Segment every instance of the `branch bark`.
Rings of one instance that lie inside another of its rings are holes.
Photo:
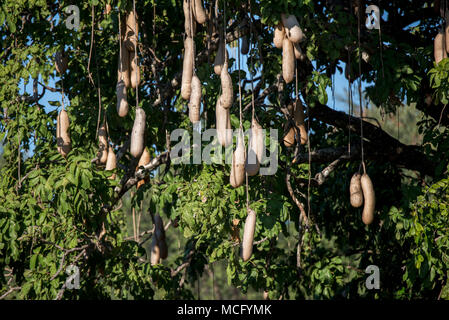
[[[434,176],[435,166],[421,151],[420,146],[406,145],[394,138],[377,126],[363,120],[363,132],[364,136],[370,143],[364,141],[364,150],[368,159],[377,160],[379,156],[384,159],[400,167],[418,171],[423,174],[430,176]],[[334,110],[325,105],[317,104],[314,108],[310,108],[310,117],[315,118],[323,122],[346,130],[350,130],[360,136],[361,132],[361,122],[360,118],[349,115],[343,112]],[[331,157],[330,161],[334,160],[338,157]]]

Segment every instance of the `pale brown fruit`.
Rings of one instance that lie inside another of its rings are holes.
[[[160,240],[162,241],[158,241],[160,252],[160,258],[162,259],[166,259],[168,255],[168,249],[167,244],[165,240]]]
[[[206,15],[202,4],[202,0],[191,0],[191,4],[193,2],[192,10],[196,21],[200,24],[204,24],[206,21]]]
[[[244,184],[245,178],[245,168],[246,156],[245,151],[244,138],[242,130],[240,128],[237,140],[237,144],[236,149],[233,154],[230,176],[230,182],[231,186],[235,188],[239,187]]]
[[[129,108],[127,100],[127,93],[126,86],[123,80],[120,80],[117,84],[116,88],[117,100],[117,112],[120,117],[125,117],[128,113]]]
[[[362,219],[363,223],[367,225],[371,224],[374,218],[375,202],[375,194],[372,182],[368,175],[366,173],[362,175],[361,180],[361,185],[363,193],[364,202],[364,206],[362,214]]]
[[[435,61],[437,64],[442,60],[447,57],[446,46],[445,31],[442,29],[440,29],[438,34],[437,35],[434,40],[434,55]]]
[[[297,99],[295,103],[291,104],[288,107],[290,113],[292,111],[295,125],[299,130],[300,137],[300,141],[301,145],[307,144],[308,138],[308,134],[305,126],[304,119],[305,115],[304,114],[303,106],[301,100]],[[284,145],[287,147],[292,147],[295,142],[295,138],[296,130],[292,126],[287,134],[284,138]]]
[[[253,176],[257,174],[260,168],[260,165],[265,148],[265,143],[264,139],[263,130],[259,123],[258,123],[256,119],[253,119],[251,127],[251,135],[249,140],[248,149],[248,153],[247,155],[245,169],[248,176]]]
[[[193,74],[193,70],[194,48],[193,39],[188,37],[184,42],[184,55],[182,75],[181,91],[181,95],[184,100],[189,100],[191,93],[191,85]]]
[[[298,43],[302,41],[303,37],[303,33],[295,16],[291,15],[281,14],[282,23],[285,29],[285,33],[288,39],[294,43]]]
[[[196,123],[196,122],[200,121],[200,111],[201,105],[202,91],[201,82],[197,76],[193,74],[191,85],[191,90],[190,101],[188,105],[189,109],[189,118],[192,123]]]
[[[59,74],[63,74],[67,70],[68,64],[68,59],[66,53],[63,51],[57,51],[55,55],[55,65],[56,69]]]
[[[248,54],[249,50],[249,40],[247,35],[245,35],[240,39],[242,39],[241,48],[241,54],[244,55]]]
[[[285,30],[281,22],[280,21],[276,27],[275,26],[273,41],[276,48],[281,49],[282,49],[283,45],[283,41],[285,37]]]
[[[263,299],[266,300],[270,300],[269,297],[269,292],[268,291],[264,291],[263,294]]]
[[[232,227],[231,240],[234,242],[240,242],[240,237],[239,232],[240,234],[240,228],[238,227],[240,220],[238,219],[233,219],[232,223]]]
[[[155,214],[154,216],[155,234],[158,240],[165,240],[165,232],[164,228],[163,221],[159,214]]]
[[[110,4],[108,4],[110,3],[106,4],[105,13],[107,15],[109,15],[110,11],[111,13],[112,8]]]
[[[105,125],[105,123],[103,123],[100,127],[98,133],[99,144],[99,148],[98,155],[99,163],[104,164],[106,163],[108,156],[108,148],[107,133]]]
[[[147,147],[145,147],[139,160],[136,170],[137,171],[140,167],[145,166],[150,163],[151,157]],[[137,186],[137,190],[143,185],[145,184],[145,179],[142,179],[138,181]]]
[[[131,135],[130,154],[135,158],[140,158],[144,148],[144,144],[145,124],[146,118],[145,111],[139,106],[136,110],[136,115],[133,126]]]
[[[295,58],[301,61],[304,61],[305,59],[305,55],[302,50],[299,44],[297,43],[293,43]]]
[[[166,259],[166,258],[168,254],[168,250],[165,239],[166,239],[164,226],[163,221],[159,214],[155,214],[154,219],[154,234],[156,237],[159,248],[160,256],[161,259]]]
[[[220,99],[217,99],[216,110],[216,123],[217,137],[220,144],[225,147],[232,143],[232,131],[230,119],[230,110],[226,109],[221,106]]]
[[[71,144],[70,133],[69,129],[70,123],[67,112],[63,108],[59,113],[57,119],[57,127],[56,131],[57,145],[57,149],[60,154],[65,158],[71,149]]]
[[[138,56],[137,56],[135,51],[131,51],[133,52],[129,52],[130,66],[130,76],[131,86],[134,90],[140,83],[140,68],[138,64]]]
[[[350,202],[353,207],[357,208],[363,205],[363,196],[361,184],[361,176],[359,173],[355,173],[352,177],[350,183]]]
[[[303,145],[307,144],[308,140],[308,134],[305,125],[304,120],[305,116],[302,103],[300,99],[297,99],[295,104],[294,105],[294,121],[300,132],[300,144]]]
[[[109,145],[108,155],[105,169],[106,171],[110,171],[116,169],[116,156],[112,147],[110,146]],[[116,175],[115,173],[108,178],[114,180],[116,176]]]
[[[191,19],[191,15],[193,18],[193,13],[191,12],[191,8],[189,5],[189,0],[185,0],[183,0],[183,9],[185,20],[185,29],[186,37],[189,38],[193,38],[194,35],[196,30],[196,22]],[[190,1],[194,1],[192,0],[190,0]]]
[[[221,81],[222,93],[220,97],[220,102],[222,107],[226,109],[228,109],[232,106],[234,98],[232,79],[228,71],[228,65],[226,61],[223,66],[222,71],[220,77]]]
[[[160,248],[156,237],[154,233],[153,232],[151,247],[151,255],[150,262],[151,260],[151,265],[155,265],[159,264],[160,260]]]
[[[124,44],[122,40],[121,42],[121,48],[119,52],[118,67],[118,81],[123,80],[127,89],[131,87],[131,82],[130,78],[131,74],[130,69],[130,60],[129,53]]]
[[[241,250],[243,262],[244,261],[248,261],[251,257],[253,249],[253,244],[255,231],[256,221],[256,213],[250,208],[248,208],[247,213],[247,217],[245,222],[244,229],[242,244],[242,252]]]
[[[214,70],[215,74],[220,75],[221,75],[224,63],[227,62],[228,58],[228,53],[226,48],[225,50],[225,44],[221,36],[219,43],[216,56],[214,62]]]
[[[295,129],[292,127],[291,127],[283,139],[284,145],[287,147],[292,147],[295,143]],[[295,111],[295,103],[291,102],[293,103],[289,103],[287,107],[289,114],[289,115],[294,117]]]
[[[282,71],[283,77],[286,83],[289,83],[293,81],[295,72],[295,61],[294,48],[292,42],[290,41],[286,38],[284,38],[283,43],[282,69]]]
[[[135,49],[137,45],[138,27],[137,18],[134,14],[134,11],[131,11],[127,16],[126,21],[125,42],[124,42],[127,49],[127,50],[131,52],[136,50]]]

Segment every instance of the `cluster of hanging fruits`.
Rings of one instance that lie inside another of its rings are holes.
[[[443,59],[448,57],[449,49],[449,10],[446,10],[445,15],[446,26],[441,28],[436,36],[434,40],[434,58],[436,63],[438,64]]]
[[[195,72],[195,43],[193,39],[197,23],[204,24],[207,18],[201,0],[183,0],[183,8],[185,19],[185,33],[181,93],[182,98],[188,101],[189,118],[192,123],[200,122],[200,113],[202,94],[201,82]],[[117,100],[117,112],[120,117],[128,115],[127,88],[136,89],[136,95],[140,81],[140,73],[137,50],[138,34],[138,18],[132,10],[126,16],[125,23],[119,22],[119,51],[118,80],[116,88]],[[233,154],[230,175],[230,185],[235,188],[242,186],[247,176],[257,176],[265,149],[263,130],[253,113],[248,148],[245,148],[245,140],[241,124],[238,132],[236,148]],[[232,129],[230,119],[230,109],[234,101],[233,82],[228,70],[228,53],[226,47],[226,34],[220,32],[219,43],[214,62],[214,73],[220,77],[221,85],[221,94],[216,101],[216,123],[217,137],[220,144],[225,147],[233,143]],[[305,58],[300,46],[305,37],[296,17],[288,14],[282,14],[279,24],[275,26],[273,42],[277,48],[282,49],[282,74],[286,83],[292,82],[295,76],[295,59],[304,60]],[[357,208],[364,204],[362,219],[365,224],[370,224],[374,218],[375,196],[373,186],[363,164],[364,174],[355,173],[350,182],[350,204]],[[304,109],[300,99],[288,105],[289,118],[288,131],[282,140],[287,148],[299,143],[304,146],[308,141],[308,135],[304,122]],[[142,107],[136,107],[135,118],[131,134],[130,153],[135,159],[139,159],[136,170],[150,163],[150,154],[145,145],[145,130],[146,116]],[[151,263],[156,264],[167,257],[167,247],[163,221],[158,213],[153,218],[154,228],[151,247]],[[107,124],[104,120],[98,131],[99,149],[97,156],[98,163],[105,164],[105,170],[115,170],[117,162],[113,147],[108,143]],[[251,258],[252,253],[256,222],[256,212],[248,206],[242,241],[241,255],[244,262]],[[57,118],[57,150],[65,158],[71,149],[68,114],[63,107]],[[55,55],[57,71],[61,74],[67,70],[67,58],[63,51]],[[234,218],[232,228],[232,240],[239,242],[239,220]],[[435,40],[435,59],[437,51],[443,47],[444,34],[440,33]],[[246,55],[249,51],[248,36],[243,35],[241,53]],[[137,182],[137,189],[147,182],[146,178]],[[115,174],[109,178],[115,179]],[[111,12],[110,6],[106,11]]]

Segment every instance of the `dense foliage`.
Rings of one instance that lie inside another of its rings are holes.
[[[444,20],[432,1],[376,1],[382,12],[380,48],[379,32],[364,27],[365,15],[361,14],[361,40],[358,46],[358,12],[364,12],[355,1],[253,0],[204,1],[205,7],[219,14],[217,19],[196,28],[196,72],[203,85],[202,128],[215,128],[215,104],[220,92],[220,78],[214,74],[212,62],[218,46],[217,28],[226,25],[234,90],[237,97],[239,76],[246,81],[242,89],[243,108],[251,102],[250,72],[254,76],[255,113],[263,129],[278,128],[281,143],[285,117],[282,110],[295,96],[295,83],[284,84],[281,75],[282,50],[273,47],[273,31],[283,11],[297,16],[307,38],[300,44],[308,59],[298,62],[298,91],[309,115],[311,164],[307,146],[294,150],[278,145],[279,165],[275,175],[249,177],[249,205],[258,213],[253,257],[245,263],[239,256],[239,244],[231,237],[233,219],[239,219],[240,234],[246,217],[246,186],[233,189],[229,184],[229,164],[173,164],[163,155],[168,149],[166,135],[180,127],[192,131],[186,103],[180,96],[184,27],[182,0],[136,1],[140,29],[139,53],[142,76],[138,102],[147,113],[146,144],[153,158],[165,159],[148,174],[150,179],[142,188],[120,192],[135,170],[131,157],[126,151],[119,161],[116,180],[93,161],[98,150],[97,129],[99,114],[107,119],[110,143],[118,152],[127,143],[133,123],[137,92],[128,90],[130,113],[123,119],[116,114],[116,96],[119,19],[133,8],[130,0],[91,0],[87,1],[17,0],[0,3],[0,140],[3,149],[0,162],[0,296],[4,298],[49,299],[104,299],[196,298],[193,288],[199,277],[217,263],[225,263],[228,283],[245,293],[267,291],[271,299],[388,298],[449,298],[449,213],[449,181],[446,176],[449,162],[448,98],[449,58],[436,65],[433,61],[433,39]],[[360,211],[349,204],[349,180],[360,167],[360,124],[357,89],[359,79],[363,80],[363,107],[380,108],[382,114],[401,114],[398,142],[395,121],[388,133],[367,115],[364,119],[364,159],[376,193],[376,218],[370,226],[363,225]],[[150,265],[148,239],[153,214],[160,213],[167,227],[169,258],[156,266]],[[352,81],[351,90],[354,99],[353,118],[332,109],[327,92],[330,87],[347,88],[349,83],[335,80],[346,70]],[[56,150],[56,117],[62,106],[62,90],[65,95],[64,105],[69,114],[72,150],[65,159]],[[66,28],[64,7],[76,3],[81,11],[78,30]],[[65,289],[66,269],[71,263],[80,269],[80,290]],[[376,264],[380,270],[380,290],[367,290],[365,268]],[[238,68],[236,37],[249,34],[252,46],[248,56],[241,56],[241,72]],[[64,48],[70,58],[67,72],[60,77],[55,69],[54,54]],[[133,209],[143,217],[137,237],[130,236],[130,216]],[[314,177],[336,159],[339,163],[323,181]],[[231,109],[233,129],[239,126],[238,98]],[[243,128],[250,128],[251,108],[244,108]],[[308,214],[310,225],[300,220],[301,207]],[[347,150],[349,141],[354,152],[348,157],[337,150]],[[109,1],[114,9],[107,15],[104,10]],[[240,21],[249,22],[237,32]],[[360,60],[362,50],[370,58]]]

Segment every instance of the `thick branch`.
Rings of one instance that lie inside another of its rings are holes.
[[[119,198],[135,185],[136,185],[138,181],[144,179],[147,173],[155,169],[164,163],[168,163],[170,159],[170,155],[168,152],[164,152],[150,161],[150,163],[137,170],[132,177],[128,177],[125,175],[121,182],[121,186],[117,186],[115,190],[118,194],[118,198]]]
[[[393,163],[399,166],[418,171],[429,176],[433,176],[435,165],[420,151],[420,147],[416,146],[406,145],[394,138],[377,126],[363,120],[363,132],[364,136],[370,143],[364,143],[364,149],[366,157],[375,160],[380,156],[388,161]],[[334,110],[325,105],[317,104],[314,108],[310,108],[310,116],[323,122],[345,130],[350,130],[360,136],[361,134],[361,122],[359,118],[349,115],[343,112]],[[334,156],[331,161],[337,159]]]

